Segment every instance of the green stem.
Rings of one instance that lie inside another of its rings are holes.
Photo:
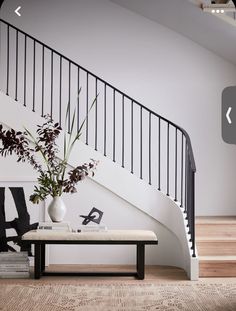
[[[27,130],[24,126],[24,128],[33,141],[33,143],[34,143],[36,147],[38,147],[41,154],[44,160],[47,167],[48,171],[50,175],[51,178],[51,172],[50,167],[48,163],[48,161],[42,150],[41,146],[39,146],[36,140],[29,130]]]

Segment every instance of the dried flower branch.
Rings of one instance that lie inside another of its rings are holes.
[[[77,134],[73,137],[75,114],[75,110],[74,112],[72,122],[71,131],[68,142],[66,132],[64,135],[64,156],[62,160],[58,156],[59,150],[56,141],[60,134],[62,129],[59,123],[54,123],[50,116],[44,116],[45,122],[41,125],[37,125],[37,138],[27,129],[23,132],[16,132],[14,129],[6,130],[0,124],[0,141],[3,145],[0,149],[0,155],[5,157],[14,153],[18,156],[17,162],[28,162],[35,170],[39,172],[38,182],[38,186],[35,186],[34,193],[30,196],[30,200],[34,203],[45,200],[48,195],[53,196],[51,197],[61,196],[63,192],[68,193],[75,193],[77,183],[89,175],[94,176],[94,172],[97,166],[98,162],[94,160],[77,167],[67,172],[68,161],[72,150],[76,141],[80,138],[83,126],[85,122],[86,117]],[[42,157],[46,166],[46,171],[41,164],[36,161],[36,155],[38,152]],[[96,97],[91,106],[90,110],[96,101],[97,97]],[[66,118],[67,122],[68,111],[67,109]],[[30,146],[30,139],[32,143]]]

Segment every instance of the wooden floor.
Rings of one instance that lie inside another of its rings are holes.
[[[44,284],[54,284],[62,283],[68,284],[90,282],[94,283],[109,282],[141,282],[148,282],[146,283],[154,282],[163,283],[190,282],[184,270],[175,267],[163,266],[146,266],[145,275],[145,280],[138,280],[133,277],[67,277],[61,277],[45,276],[38,280],[34,280],[33,275],[33,269],[32,272],[31,279],[0,279],[0,284],[7,282],[11,283],[28,282],[38,282]],[[132,271],[136,268],[134,266],[102,265],[51,265],[46,269],[50,269],[50,271],[94,271],[92,270],[101,271]],[[221,282],[225,283],[230,282],[236,283],[236,277],[228,278],[211,278],[200,278],[198,282]]]

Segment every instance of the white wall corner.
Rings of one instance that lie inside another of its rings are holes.
[[[190,262],[190,266],[188,270],[189,271],[188,276],[191,281],[197,281],[199,278],[199,261],[198,257],[191,257]]]

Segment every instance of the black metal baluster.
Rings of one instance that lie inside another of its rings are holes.
[[[192,241],[191,232],[192,215],[191,211],[192,203],[192,186],[191,188],[192,182],[192,178],[191,171],[190,166],[191,168],[190,162],[190,158],[188,158],[188,180],[189,182],[187,196],[187,213],[188,221],[187,225],[188,229],[188,234],[190,234],[190,242]]]
[[[68,85],[68,133],[71,133],[71,121],[70,119],[71,115],[70,117],[71,113],[71,63],[69,60],[69,70]]]
[[[125,144],[124,139],[124,133],[125,129],[124,124],[125,120],[124,119],[124,93],[122,96],[122,167],[124,168],[124,144]]]
[[[158,123],[158,189],[160,192],[161,188],[161,120],[159,116]]]
[[[181,203],[180,207],[183,207],[183,173],[184,169],[183,164],[183,152],[184,154],[183,146],[184,148],[183,143],[183,138],[184,136],[182,132],[181,145]]]
[[[188,153],[187,142],[186,140],[185,147],[185,206],[184,213],[187,214],[188,202],[188,169],[189,171],[188,166]],[[186,218],[187,220],[187,216],[186,214]]]
[[[53,60],[53,51],[51,51],[51,108],[50,115],[52,120],[53,118],[53,79],[54,81],[53,77],[54,79],[53,75],[53,71],[54,67],[53,62],[54,58]]]
[[[61,126],[62,124],[62,56],[60,56],[59,75],[60,75],[59,79],[60,77],[59,84],[59,122]]]
[[[41,115],[43,118],[44,114],[44,75],[45,59],[45,48],[46,47],[42,46],[42,104]]]
[[[98,133],[97,120],[98,116],[97,103],[98,97],[97,99],[98,91],[98,82],[96,78],[95,81],[95,95],[96,93],[95,97],[96,95],[95,108],[95,148],[96,152],[98,150],[97,148],[98,144],[97,137]]]
[[[142,123],[143,123],[142,118],[142,105],[140,108],[140,179],[143,179],[143,134],[142,130],[143,132]]]
[[[81,93],[80,86],[80,69],[78,66],[77,71],[77,132],[79,132],[80,124],[80,95],[81,97],[80,91]]]
[[[9,95],[9,68],[10,70],[9,65],[10,67],[9,62],[9,44],[10,46],[9,39],[9,25],[7,25],[7,80],[6,91],[6,95]]]
[[[195,190],[194,192],[195,186],[195,172],[191,171],[192,177],[192,185],[191,183],[192,189],[192,196],[191,213],[191,220],[192,218],[191,225],[191,233],[192,245],[193,253],[192,257],[196,257],[195,248]]]
[[[134,103],[135,102],[131,101],[131,172],[133,175],[134,171],[134,126],[133,113]]]
[[[175,128],[175,197],[174,201],[177,201],[177,195],[178,187],[177,189],[178,173],[178,162],[177,164],[178,156],[177,154],[178,150],[178,138],[177,133],[178,135],[177,128]]]
[[[113,90],[113,162],[117,161],[116,160],[116,145],[115,147],[116,141],[116,124],[115,120],[116,114],[116,96],[115,92],[117,91]]]
[[[26,96],[27,92],[26,94],[27,80],[27,38],[25,34],[24,47],[24,106],[26,106]]]
[[[106,84],[104,84],[104,156],[106,156],[106,141],[107,125],[107,115],[106,100],[107,100],[106,98],[107,94],[106,89]]]
[[[36,78],[36,43],[34,39],[33,44],[33,107],[32,109],[34,113],[35,111],[35,100],[36,84],[36,80],[35,82]]]
[[[169,128],[170,126],[168,122],[167,127],[167,196],[169,196]]]
[[[0,20],[0,72],[2,72],[1,63],[2,49],[2,23]]]
[[[16,30],[16,70],[15,85],[15,101],[18,101],[18,42],[19,44],[18,39],[18,30]]]
[[[151,116],[152,118],[151,113],[150,111],[149,114],[149,183],[151,186],[151,163],[152,157],[151,153],[152,151],[151,146],[152,142],[152,138],[151,133],[152,135],[151,126],[151,119],[152,121]]]
[[[89,123],[88,114],[89,109],[88,107],[89,93],[88,95],[89,89],[89,78],[88,74],[89,75],[87,71],[86,80],[86,143],[88,146],[88,124],[89,126],[88,121]]]

